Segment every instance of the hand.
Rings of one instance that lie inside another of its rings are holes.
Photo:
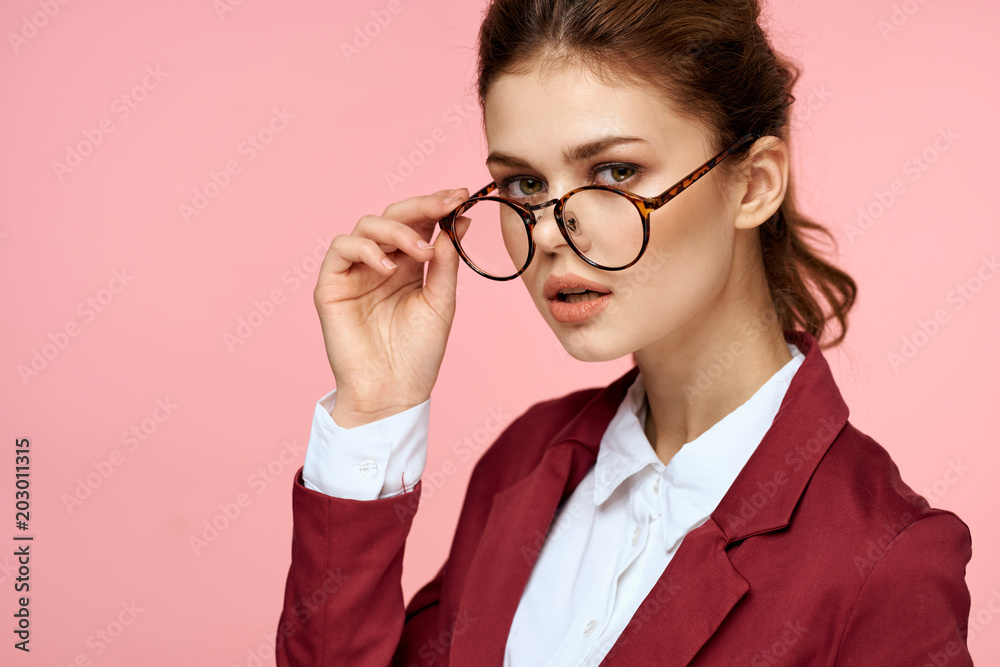
[[[321,266],[313,297],[321,322],[328,357],[337,383],[337,399],[332,415],[339,426],[349,428],[381,419],[415,406],[427,400],[437,378],[455,312],[457,273],[460,258],[447,234],[439,233],[431,246],[430,242],[438,221],[468,197],[468,190],[462,189],[415,197],[389,205],[381,216],[367,215],[361,218],[350,235],[335,236]],[[468,219],[462,218],[457,230],[460,235],[467,229]],[[429,267],[424,281],[424,262]]]

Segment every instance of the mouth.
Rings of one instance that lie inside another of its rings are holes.
[[[557,296],[557,300],[562,302],[574,304],[599,298],[606,293],[603,293],[590,290],[584,290],[580,291],[560,291]]]
[[[566,324],[575,324],[588,320],[603,310],[607,305],[611,297],[611,289],[573,274],[565,274],[560,276],[552,275],[546,281],[544,287],[544,295],[547,300],[550,312],[557,321]]]
[[[597,298],[612,293],[610,289],[597,283],[585,279],[573,274],[551,275],[544,284],[544,295],[546,299],[570,303],[576,303]]]

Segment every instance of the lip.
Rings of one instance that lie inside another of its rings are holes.
[[[582,288],[596,292],[610,294],[612,290],[604,286],[571,273],[560,275],[552,275],[544,282],[544,295],[547,300],[556,300],[560,291],[566,289],[571,289]]]
[[[580,277],[574,274],[564,274],[560,276],[552,275],[545,281],[544,292],[550,312],[555,320],[565,324],[575,324],[583,322],[593,317],[604,309],[608,304],[612,296],[611,292],[607,287]],[[560,290],[582,288],[604,294],[599,297],[590,300],[577,303],[570,303],[559,300],[558,295]]]

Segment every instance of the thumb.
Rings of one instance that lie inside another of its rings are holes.
[[[457,273],[461,260],[460,256],[449,235],[441,229],[433,242],[434,256],[429,260],[424,289],[429,298],[436,299],[441,306],[447,304],[449,311],[454,307],[457,284]]]

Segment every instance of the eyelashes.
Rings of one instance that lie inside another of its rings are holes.
[[[624,189],[631,187],[638,181],[643,172],[642,168],[634,163],[617,162],[598,165],[592,170],[590,182],[580,185],[602,185]],[[524,174],[507,177],[498,182],[498,190],[500,195],[517,200],[526,200],[537,199],[545,190],[545,181],[539,177]],[[610,178],[603,180],[598,177],[605,172],[609,172]],[[621,172],[625,172],[624,177],[616,178],[616,170],[621,177]]]

